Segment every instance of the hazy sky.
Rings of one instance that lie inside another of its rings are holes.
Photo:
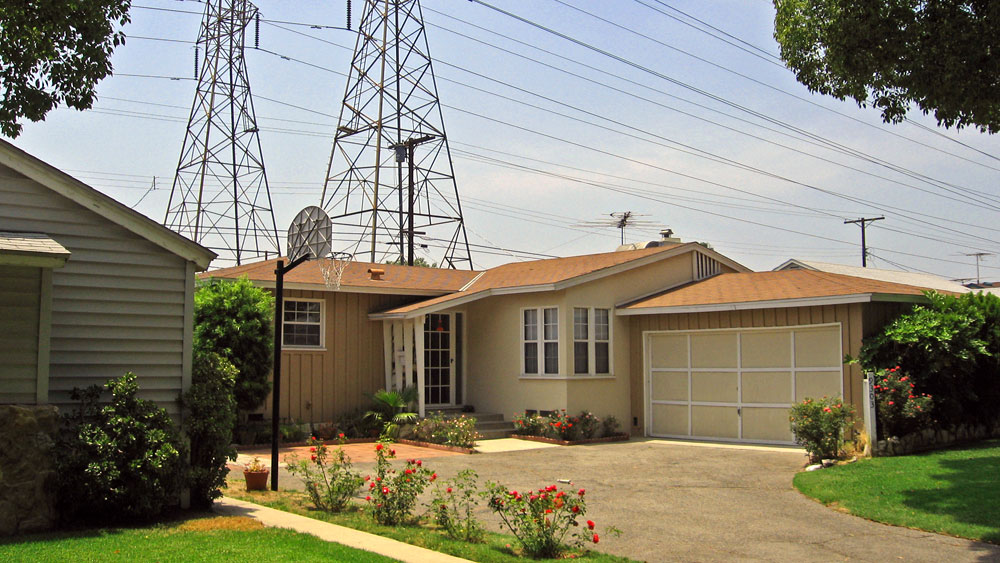
[[[491,4],[611,54],[615,59],[467,0],[421,0],[470,243],[477,269],[523,258],[523,251],[559,256],[614,250],[620,240],[618,230],[582,226],[621,211],[633,211],[647,225],[626,231],[628,242],[653,239],[667,225],[683,240],[704,241],[752,269],[769,269],[791,257],[860,265],[860,228],[843,220],[886,215],[868,228],[872,266],[928,271],[952,278],[975,277],[975,259],[965,254],[999,251],[997,219],[1000,208],[1000,138],[971,131],[943,130],[925,116],[912,115],[913,124],[885,125],[876,111],[807,92],[776,59],[772,4],[763,1],[597,0],[490,0]],[[194,51],[203,5],[195,1],[136,0],[126,44],[114,54],[115,76],[99,84],[99,101],[91,111],[56,110],[43,123],[27,123],[16,145],[155,219],[162,222],[196,84],[193,80]],[[345,1],[261,1],[261,50],[247,50],[247,61],[278,228],[282,233],[301,207],[318,204],[355,38],[352,32],[275,21],[344,26]],[[1000,279],[1000,260],[988,255],[982,261],[983,279]],[[354,0],[355,29],[364,2]],[[511,248],[513,255],[484,247]]]

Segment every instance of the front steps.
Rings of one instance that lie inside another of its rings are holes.
[[[446,409],[439,409],[429,410],[428,415],[432,412],[439,412],[443,413],[445,417],[457,417],[463,415],[476,418],[476,430],[481,439],[487,439],[506,438],[510,436],[514,429],[512,422],[504,420],[504,414],[493,413],[463,412],[462,408],[448,408]]]

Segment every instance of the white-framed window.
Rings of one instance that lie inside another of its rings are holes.
[[[300,299],[284,299],[282,334],[282,346],[294,348],[324,348],[323,311],[323,300],[298,298]]]
[[[607,375],[611,374],[610,365],[610,310],[601,308],[589,308],[575,307],[573,315],[573,329],[574,373],[584,375]]]
[[[523,309],[521,322],[522,350],[522,370],[524,375],[555,375],[559,373],[558,340],[558,308],[554,307]]]

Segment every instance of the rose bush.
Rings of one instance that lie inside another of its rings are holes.
[[[485,533],[484,526],[474,517],[474,512],[478,504],[478,492],[477,473],[471,469],[464,469],[455,477],[436,486],[434,492],[434,496],[428,507],[435,523],[443,528],[450,537],[467,542],[480,543],[484,541]]]
[[[488,499],[491,510],[501,518],[502,526],[508,529],[516,538],[528,555],[538,558],[551,558],[559,556],[568,548],[581,548],[588,543],[599,543],[599,537],[594,522],[587,520],[584,525],[580,521],[586,514],[585,492],[582,488],[575,492],[562,491],[555,485],[522,493],[495,482],[489,482],[484,494]]]
[[[933,399],[931,395],[918,392],[916,383],[897,365],[893,368],[880,370],[873,374],[872,384],[876,397],[876,407],[879,431],[885,436],[902,436],[928,427],[932,421],[930,415],[933,408]]]
[[[389,460],[395,458],[395,452],[385,440],[375,443],[376,457],[376,466],[375,477],[366,476],[364,480],[368,483],[368,493],[365,498],[368,508],[368,512],[376,522],[386,525],[398,525],[410,519],[418,496],[423,492],[427,485],[437,479],[437,474],[424,467],[421,460],[413,459],[407,460],[403,471],[399,472],[393,468]]]
[[[844,405],[842,399],[824,397],[820,399],[807,398],[792,407],[789,418],[795,440],[807,450],[812,460],[817,461],[821,459],[836,459],[840,454],[844,433],[853,415],[853,410],[849,405]]]
[[[287,459],[289,472],[300,476],[305,484],[306,491],[316,508],[329,512],[340,512],[346,507],[349,501],[362,486],[364,481],[359,474],[351,470],[352,462],[339,445],[334,452],[334,458],[330,461],[328,448],[322,440],[312,436],[309,441],[310,453],[310,460]],[[343,445],[344,435],[339,434],[339,441]]]

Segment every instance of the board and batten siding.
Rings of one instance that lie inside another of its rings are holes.
[[[48,402],[59,405],[72,402],[69,396],[73,388],[104,383],[129,371],[137,373],[141,397],[155,401],[174,415],[178,414],[177,397],[190,376],[190,352],[185,350],[186,333],[185,316],[193,289],[194,265],[174,254],[6,167],[0,166],[0,230],[46,233],[70,251],[71,255],[65,266],[52,272],[51,340]]]
[[[817,324],[839,323],[841,327],[842,349],[844,354],[857,358],[862,342],[862,337],[866,336],[864,318],[866,304],[853,303],[836,305],[693,313],[638,315],[631,316],[630,335],[630,398],[633,420],[638,420],[638,425],[632,424],[632,434],[642,433],[642,423],[645,419],[644,382],[643,333],[647,331],[714,329],[740,328],[787,327]],[[861,368],[856,364],[844,366],[844,401],[853,405],[860,412],[863,393]]]
[[[282,381],[279,417],[294,421],[321,423],[333,422],[339,415],[361,409],[369,409],[371,402],[369,395],[385,387],[382,322],[368,319],[370,313],[409,303],[427,297],[336,291],[284,290],[286,300],[299,298],[323,300],[325,350],[282,348]],[[266,419],[270,417],[272,400],[269,396],[262,410]]]

